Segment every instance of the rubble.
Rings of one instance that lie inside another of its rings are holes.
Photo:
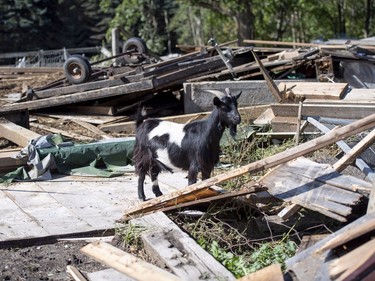
[[[231,170],[190,186],[173,182],[165,195],[139,204],[136,200],[134,178],[126,178],[113,183],[98,179],[94,188],[100,188],[107,185],[114,198],[107,194],[101,198],[104,210],[98,205],[89,210],[77,202],[89,205],[100,197],[100,193],[87,194],[94,185],[77,182],[68,187],[59,182],[60,194],[52,187],[53,179],[39,184],[22,183],[1,191],[2,197],[33,231],[26,234],[11,220],[6,221],[7,231],[1,232],[0,245],[21,241],[113,229],[115,224],[141,219],[147,225],[150,215],[161,221],[161,213],[190,208],[210,202],[266,193],[270,200],[280,200],[287,203],[275,218],[265,217],[270,223],[285,222],[303,207],[346,225],[340,230],[301,251],[287,261],[287,270],[283,273],[279,266],[272,266],[243,278],[243,280],[266,280],[270,273],[282,280],[289,278],[316,280],[316,271],[323,280],[348,280],[373,276],[374,253],[370,237],[373,232],[374,180],[373,163],[369,164],[358,157],[374,143],[375,111],[375,82],[371,76],[374,59],[371,45],[368,41],[352,42],[353,45],[329,45],[301,44],[287,49],[281,42],[243,41],[254,46],[232,47],[226,44],[204,47],[197,51],[164,61],[153,62],[149,60],[123,66],[100,67],[94,63],[92,75],[88,82],[74,84],[63,76],[46,85],[33,88],[28,86],[21,92],[3,95],[1,110],[0,136],[19,146],[11,151],[0,151],[0,171],[3,175],[20,167],[29,168],[26,158],[11,158],[32,141],[41,137],[37,130],[63,135],[75,141],[84,142],[72,146],[82,150],[70,152],[81,160],[71,160],[76,163],[83,160],[85,153],[93,153],[88,162],[73,168],[96,167],[97,162],[104,162],[110,166],[115,164],[105,159],[119,153],[115,146],[120,134],[133,137],[134,131],[132,116],[139,105],[145,105],[153,116],[184,123],[205,117],[211,106],[205,89],[222,90],[228,86],[234,91],[244,90],[239,105],[244,122],[258,126],[269,125],[273,130],[254,134],[269,134],[275,142],[294,137],[296,146],[278,154]],[[135,261],[132,277],[141,278],[145,268],[174,280],[185,280],[187,276],[201,276],[195,270],[208,259],[199,262],[197,257],[185,260],[180,245],[187,244],[200,247],[177,234],[174,223],[165,220],[165,230],[144,239],[149,241],[148,248],[172,273],[156,269],[127,255],[119,259]],[[316,163],[301,156],[336,143],[343,151],[343,157],[333,165]],[[270,171],[256,182],[249,182],[247,188],[224,193],[217,184],[240,176],[266,170]],[[90,133],[90,135],[66,131],[35,121],[42,116],[65,122],[71,122]],[[41,70],[0,67],[1,83],[14,78],[14,74]],[[353,162],[365,176],[361,179],[343,174],[343,170]],[[48,214],[52,213],[50,205],[59,210],[56,219],[68,229],[61,229],[50,224]],[[71,148],[64,146],[38,150],[41,155],[65,153]],[[363,141],[352,148],[344,140],[366,131]],[[104,253],[100,261],[114,268],[120,266],[110,254]],[[106,244],[94,243],[83,250],[92,254],[96,248],[107,248]],[[368,205],[367,213],[362,210],[360,217],[355,217],[352,210]],[[120,182],[128,187],[131,192],[123,192],[117,186]],[[59,160],[61,167],[70,161],[68,156]],[[235,278],[224,268],[220,276]],[[116,160],[111,159],[122,167],[128,164]],[[26,192],[36,195],[31,202]],[[101,223],[94,220],[99,215],[105,222]],[[175,257],[168,256],[175,246]],[[343,253],[342,258],[335,255],[339,251]],[[210,278],[215,278],[215,272],[210,272]],[[129,149],[126,159],[131,159]],[[10,216],[4,208],[5,217]],[[196,263],[194,269],[190,268],[192,263]],[[168,231],[175,234],[167,237]],[[353,245],[354,238],[359,247]],[[278,47],[259,47],[273,45]]]

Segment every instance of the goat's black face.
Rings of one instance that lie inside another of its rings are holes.
[[[240,93],[234,96],[230,95],[225,96],[220,99],[216,96],[213,101],[214,105],[218,108],[221,120],[222,120],[223,125],[229,128],[230,130],[230,134],[234,137],[236,134],[236,125],[240,124],[241,120],[241,117],[238,111],[237,106],[238,105],[237,101],[240,96],[242,92],[242,90]]]

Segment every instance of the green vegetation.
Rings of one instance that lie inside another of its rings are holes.
[[[220,43],[236,40],[255,39],[306,42],[318,39],[339,38],[362,38],[374,36],[375,24],[374,18],[375,4],[374,0],[364,1],[338,0],[327,1],[289,0],[278,1],[272,0],[214,0],[165,0],[161,1],[151,0],[103,0],[99,1],[89,0],[16,0],[6,1],[0,0],[0,43],[0,52],[27,51],[98,46],[110,43],[110,30],[114,27],[119,28],[122,41],[135,36],[144,38],[150,50],[160,55],[176,51],[175,45],[207,45],[208,40],[213,37]]]

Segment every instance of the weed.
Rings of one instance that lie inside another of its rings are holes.
[[[127,223],[127,224],[120,227],[116,228],[115,232],[116,236],[121,243],[120,247],[131,253],[135,253],[143,249],[143,243],[141,239],[141,233],[147,229],[143,226],[139,225],[130,223]]]

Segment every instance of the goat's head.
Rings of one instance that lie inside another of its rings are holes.
[[[237,95],[232,95],[229,88],[225,88],[225,92],[214,90],[206,90],[215,95],[213,102],[214,105],[218,110],[220,118],[220,123],[221,125],[230,129],[230,133],[233,138],[236,134],[237,130],[237,126],[241,121],[241,117],[239,113],[237,108],[238,104],[237,101],[240,96],[242,92],[241,90]]]

